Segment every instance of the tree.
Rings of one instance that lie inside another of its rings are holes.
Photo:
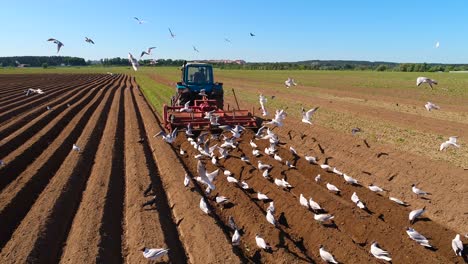
[[[48,67],[48,63],[43,63],[42,66],[42,68],[47,69]]]
[[[387,70],[387,66],[386,65],[380,64],[376,69],[376,71],[386,71]]]

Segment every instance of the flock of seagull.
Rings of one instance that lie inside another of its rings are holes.
[[[201,132],[197,138],[192,132],[189,124],[185,132],[187,140],[198,153],[194,157],[197,161],[197,176],[194,181],[206,187],[205,193],[209,194],[216,189],[215,181],[220,173],[219,160],[230,158],[230,151],[237,148],[242,134],[246,129],[238,125],[233,127],[228,125],[218,126],[222,130],[221,134],[209,136],[209,132]],[[279,156],[278,151],[279,137],[273,131],[274,127],[281,127],[288,114],[283,110],[276,110],[274,118],[270,121],[265,122],[249,143],[252,149],[252,155],[256,157],[266,155],[290,168],[294,168],[293,164]],[[333,215],[328,213],[315,201],[311,197],[308,199],[300,193],[299,201],[300,205],[314,212],[314,219],[321,224],[330,224],[335,225]],[[324,170],[342,177],[345,182],[351,185],[361,185],[358,181],[350,176],[327,164],[319,164],[316,157],[305,155],[304,159],[311,164],[319,165]],[[260,170],[263,177],[283,189],[289,189],[293,187],[284,179],[272,179],[269,173],[274,165],[264,163],[259,160],[256,167]],[[277,221],[275,217],[275,208],[273,199],[260,192],[256,192],[256,199],[260,201],[269,202],[266,212],[265,219],[270,224],[277,227]],[[411,239],[423,247],[432,248],[432,246],[427,238],[412,227],[408,227],[405,231]],[[371,245],[370,252],[375,258],[386,261],[391,261],[391,255],[374,241]],[[246,181],[240,182],[230,171],[224,168],[225,180],[244,190],[251,189]],[[411,211],[408,216],[409,224],[414,224],[427,209],[423,207]],[[327,251],[324,246],[320,244],[319,251],[320,255],[323,260],[330,263],[338,263],[334,258],[331,252]],[[167,135],[163,130],[153,137],[162,136],[163,140],[170,144],[174,143],[177,137],[177,129]],[[462,256],[463,245],[458,234],[452,241],[452,248],[457,256]],[[306,111],[302,109],[302,123],[312,124],[311,119],[318,107]],[[260,234],[255,234],[256,245],[261,249],[268,251],[271,247]],[[365,202],[363,202],[354,191],[350,199],[360,209],[368,211]],[[241,235],[237,228],[233,228],[232,244],[236,246],[241,243]],[[211,210],[205,198],[201,197],[199,207],[206,214],[210,214]],[[423,197],[431,194],[422,190],[414,184],[410,188],[415,195]],[[263,150],[263,154],[255,142],[257,140],[267,140],[271,144]],[[330,183],[326,183],[326,189],[340,196],[341,189]],[[371,183],[367,188],[373,192],[380,193],[389,191]],[[263,114],[268,114],[265,105],[267,101],[265,96],[260,94],[259,99]],[[213,200],[218,204],[222,205],[229,202],[229,198],[217,195]],[[210,172],[206,171],[206,166],[202,160],[207,160],[219,168]],[[390,200],[402,206],[409,206],[406,202],[394,197],[389,197]],[[192,178],[186,173],[184,177],[184,186],[189,186]],[[244,155],[239,158],[246,163],[251,165],[251,161]],[[289,150],[296,157],[300,157],[295,149],[291,146]],[[229,217],[230,226],[235,226],[233,218]],[[315,178],[316,182],[322,182],[320,174]],[[210,145],[211,140],[219,140],[218,144]],[[180,155],[186,155],[186,151],[180,148]],[[447,144],[455,144],[452,137]],[[206,113],[207,118],[211,118],[210,113]],[[182,107],[182,111],[189,111]]]

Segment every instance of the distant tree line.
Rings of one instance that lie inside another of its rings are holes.
[[[43,65],[54,66],[66,65],[67,66],[83,66],[87,65],[86,61],[82,58],[77,57],[61,56],[16,56],[12,57],[0,57],[0,66],[5,67],[14,67],[18,66],[18,63],[26,66],[33,67],[42,67]]]

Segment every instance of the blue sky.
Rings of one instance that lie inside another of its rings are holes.
[[[431,0],[389,0],[385,1],[357,0],[289,0],[277,1],[255,0],[179,0],[175,1],[145,0],[0,0],[0,17],[2,18],[0,56],[43,55],[56,55],[56,46],[46,40],[51,37],[61,40],[65,45],[59,54],[66,56],[76,56],[88,59],[98,59],[106,57],[126,57],[129,51],[135,55],[150,46],[157,46],[149,58],[196,59],[243,59],[247,61],[294,61],[314,59],[329,59],[412,62],[468,63],[468,0],[435,1]],[[92,38],[97,45],[91,45],[83,41],[85,36]],[[141,25],[134,20],[135,16],[149,22]],[[170,37],[168,27],[176,34],[175,40]],[[193,52],[192,45],[196,46],[200,53]],[[435,48],[436,41],[440,41],[440,48]],[[232,43],[225,42],[224,38],[230,39]],[[251,31],[256,37],[249,37]]]

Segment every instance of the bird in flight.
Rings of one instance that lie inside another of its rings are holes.
[[[55,44],[57,44],[57,52],[58,54],[62,46],[64,46],[64,44],[60,41],[56,39],[52,38],[50,38],[46,41],[51,41]]]
[[[256,35],[250,32],[250,36],[252,37],[256,36]]]
[[[85,41],[91,44],[95,44],[93,40],[87,37],[85,37]]]
[[[153,49],[157,48],[155,47],[150,47],[146,50],[148,51],[143,51],[141,54],[140,58],[144,56],[146,54],[147,55],[151,55],[152,48]]]
[[[311,119],[313,114],[317,111],[319,107],[315,107],[307,111],[306,112],[304,108],[302,108],[302,122],[304,123],[311,124],[313,123],[309,120]]]
[[[192,46],[194,51],[196,52],[200,52],[199,51],[195,46]]]
[[[169,31],[172,38],[175,38],[176,35],[172,32],[170,28],[168,28]]]
[[[147,22],[136,17],[133,18],[139,23],[137,24],[142,24]]]
[[[224,38],[225,41],[231,43],[231,42],[228,38]]]
[[[439,40],[438,42],[437,40],[435,47],[435,48],[439,48],[440,46]]]
[[[128,58],[130,62],[131,63],[134,70],[137,71],[139,66],[138,62],[133,56],[131,53],[128,53]]]
[[[430,87],[433,88],[432,84],[436,84],[437,86],[438,82],[437,81],[426,77],[418,77],[417,80],[417,86],[419,86],[423,83],[425,83],[429,84]]]

